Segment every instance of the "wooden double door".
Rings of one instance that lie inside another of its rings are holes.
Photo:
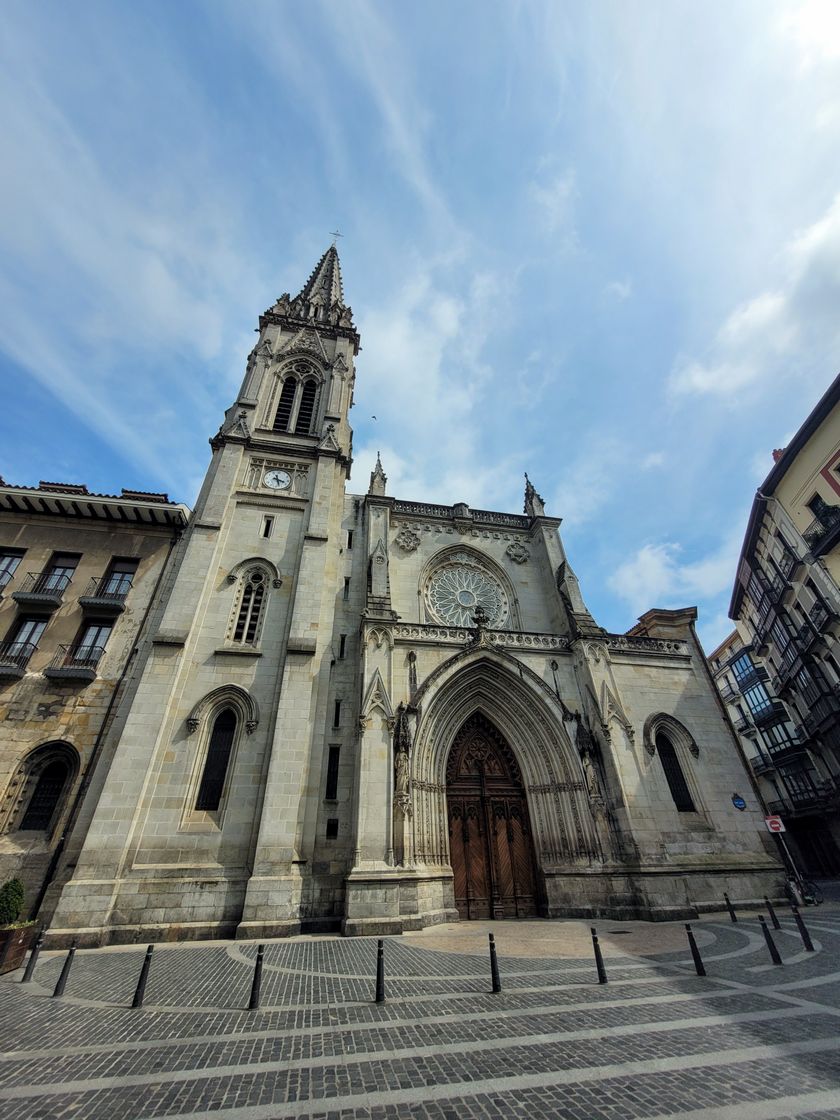
[[[504,738],[483,715],[475,714],[461,729],[452,747],[447,768],[447,800],[451,865],[454,873],[455,904],[462,919],[486,919],[536,916],[538,912],[534,859],[527,805],[518,765]]]

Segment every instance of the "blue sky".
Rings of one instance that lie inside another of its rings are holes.
[[[239,384],[258,315],[284,290],[298,291],[337,226],[346,291],[363,338],[356,379],[354,491],[364,491],[377,447],[397,496],[519,511],[526,469],[556,516],[591,610],[605,627],[624,631],[648,606],[700,606],[700,633],[709,648],[727,633],[726,609],[752,493],[771,465],[770,450],[785,443],[840,368],[840,9],[834,0],[781,3],[607,2],[274,2],[16,3],[6,0],[0,44],[0,132],[5,150],[0,231],[0,473],[8,482],[81,481],[96,490],[162,489],[191,504],[208,461],[208,442]]]

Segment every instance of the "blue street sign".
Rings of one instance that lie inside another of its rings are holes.
[[[745,810],[746,806],[746,802],[744,798],[738,794],[733,794],[731,799],[733,806],[737,809],[741,811]]]

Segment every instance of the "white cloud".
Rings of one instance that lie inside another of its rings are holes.
[[[549,174],[544,173],[529,184],[529,194],[547,231],[552,234],[563,233],[567,242],[574,243],[577,239],[575,227],[575,207],[577,196],[576,176],[573,169],[568,168],[562,171]]]
[[[642,469],[649,470],[661,467],[665,464],[665,454],[660,451],[648,453],[642,460],[640,465]]]
[[[676,394],[713,394],[730,397],[765,379],[788,377],[803,373],[802,366],[824,368],[827,361],[833,369],[840,340],[840,323],[836,311],[840,303],[840,194],[821,218],[789,241],[783,254],[785,277],[778,289],[765,291],[735,307],[719,329],[705,359],[680,355],[670,377],[669,388]]]
[[[608,581],[609,585],[630,607],[637,616],[654,607],[672,608],[685,606],[712,599],[731,588],[734,578],[743,535],[740,527],[729,534],[716,550],[693,561],[681,562],[682,547],[672,542],[642,545],[632,556],[617,568]]]
[[[629,299],[632,294],[632,282],[628,279],[610,281],[605,288],[605,293],[619,302],[624,302]]]
[[[801,0],[797,5],[785,8],[778,21],[780,34],[796,46],[803,71],[810,69],[821,63],[840,60],[840,10],[835,0]]]

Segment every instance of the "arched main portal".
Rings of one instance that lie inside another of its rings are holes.
[[[475,712],[464,724],[455,739],[447,763],[446,784],[450,856],[454,879],[455,904],[462,919],[478,919],[537,916],[538,912],[534,859],[527,803],[519,767],[505,739],[481,713]]]

